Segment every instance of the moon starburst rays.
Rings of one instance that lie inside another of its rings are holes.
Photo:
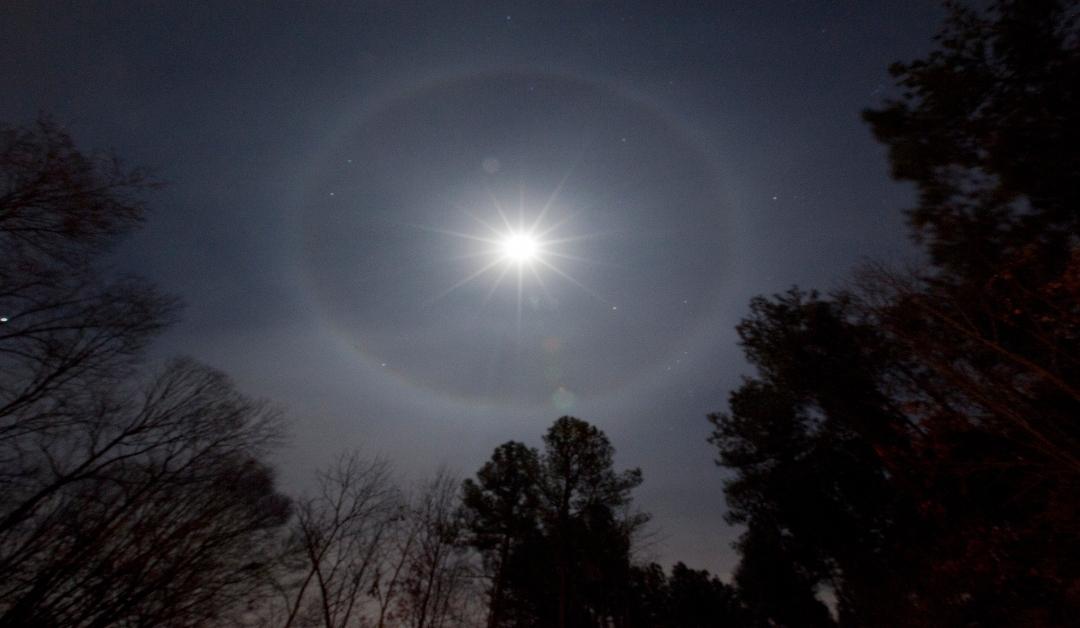
[[[555,190],[537,212],[528,212],[523,192],[516,209],[517,221],[512,220],[495,194],[489,191],[494,223],[466,210],[462,212],[482,229],[477,233],[438,229],[424,229],[440,234],[487,245],[456,257],[456,259],[481,258],[486,261],[437,296],[431,303],[437,302],[459,289],[485,276],[492,276],[492,282],[483,300],[484,304],[488,303],[508,275],[515,274],[517,295],[516,314],[520,326],[525,303],[526,284],[534,284],[549,303],[555,300],[542,275],[551,272],[568,281],[603,303],[609,302],[569,274],[556,260],[591,263],[595,261],[559,249],[568,243],[589,239],[590,235],[568,235],[556,236],[577,214],[573,213],[555,221],[545,222],[555,206],[565,180]],[[531,213],[534,217],[527,222],[526,215]]]

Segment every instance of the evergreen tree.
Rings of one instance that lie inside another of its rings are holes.
[[[474,479],[464,482],[464,504],[474,546],[483,553],[490,580],[489,626],[601,626],[620,614],[626,595],[634,536],[647,519],[643,515],[630,513],[631,491],[641,483],[640,470],[614,471],[614,448],[598,428],[573,417],[562,417],[547,431],[543,454],[514,441],[500,446]]]
[[[1080,336],[1080,245],[1078,238],[1080,67],[1080,9],[1076,2],[1003,0],[980,12],[953,3],[936,50],[924,59],[891,68],[903,89],[900,97],[864,115],[888,149],[895,177],[916,183],[920,202],[908,212],[915,239],[927,247],[930,265],[909,274],[877,268],[863,271],[855,291],[828,299],[797,292],[757,301],[739,330],[747,356],[759,372],[731,396],[729,412],[712,416],[721,463],[737,472],[726,488],[733,520],[748,524],[737,581],[746,602],[760,619],[788,625],[807,624],[814,611],[789,615],[816,588],[826,584],[836,592],[840,623],[887,625],[1058,625],[1080,613],[1080,522],[1074,502],[1080,483]]]

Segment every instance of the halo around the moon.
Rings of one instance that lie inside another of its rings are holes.
[[[472,401],[554,405],[564,412],[578,400],[609,394],[662,375],[668,357],[687,351],[710,314],[726,271],[727,213],[716,168],[697,144],[659,110],[598,83],[545,74],[499,73],[447,80],[411,91],[360,117],[328,150],[306,186],[298,223],[303,284],[322,319],[348,349],[379,371],[423,390]],[[496,206],[516,220],[485,248],[445,233],[474,234],[477,220],[494,219]],[[543,238],[526,228],[540,214],[558,230]],[[522,274],[516,289],[492,287],[499,272]],[[463,282],[490,262],[495,255],[492,280]],[[704,274],[718,279],[705,290],[691,279]],[[714,239],[712,247],[686,247],[704,235]]]

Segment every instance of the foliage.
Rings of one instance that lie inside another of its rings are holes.
[[[813,598],[816,588],[824,583],[836,588],[842,614],[858,618],[860,623],[880,623],[881,594],[902,591],[910,586],[905,554],[909,535],[914,533],[912,506],[895,484],[903,474],[885,463],[880,452],[902,449],[910,428],[880,385],[888,355],[874,329],[852,320],[845,300],[824,300],[816,295],[792,291],[773,300],[755,299],[751,315],[738,327],[744,349],[760,374],[732,393],[729,413],[710,416],[716,428],[711,441],[718,446],[721,464],[739,471],[725,486],[731,522],[747,524],[749,529],[738,544],[744,559],[735,577],[747,605],[781,624],[828,623],[824,607]]]
[[[719,626],[739,626],[746,625],[747,618],[734,588],[703,570],[693,570],[681,562],[674,565],[669,576],[655,563],[632,567],[628,606],[623,625],[635,628],[711,628]]]
[[[888,147],[894,177],[917,185],[920,203],[908,213],[917,236],[925,242],[937,268],[961,277],[987,278],[1032,244],[1038,244],[1042,263],[1061,264],[1068,260],[1078,226],[1080,125],[1076,113],[1080,108],[1080,11],[1072,0],[998,0],[985,13],[950,2],[950,16],[936,38],[939,47],[923,59],[889,68],[904,91],[901,97],[864,114],[878,139]]]
[[[952,4],[936,50],[925,59],[891,68],[904,91],[899,98],[865,114],[877,137],[888,146],[895,177],[916,183],[920,202],[908,213],[914,236],[928,249],[930,265],[910,272],[868,267],[851,291],[827,298],[797,291],[754,302],[739,330],[743,348],[758,373],[732,394],[728,412],[711,416],[720,463],[737,472],[725,489],[734,520],[749,526],[738,545],[743,557],[736,579],[741,596],[760,621],[791,625],[818,623],[813,597],[822,586],[835,590],[841,624],[908,625],[1056,625],[1080,612],[1080,539],[1075,497],[1080,486],[1080,370],[1076,330],[1080,321],[1077,154],[1080,71],[1080,12],[1075,2],[1002,0],[983,12]]]
[[[499,446],[474,479],[463,483],[463,503],[473,546],[483,554],[485,567],[492,584],[489,594],[489,626],[599,626],[621,615],[629,579],[634,535],[647,520],[644,516],[630,512],[631,492],[642,480],[637,469],[619,473],[614,470],[614,449],[604,434],[594,426],[573,417],[561,417],[547,430],[544,454],[514,441]]]

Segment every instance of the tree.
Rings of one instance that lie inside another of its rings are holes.
[[[937,270],[958,276],[990,278],[1033,243],[1039,247],[1039,263],[1060,269],[1072,257],[1078,226],[1080,155],[1080,88],[1076,79],[1080,76],[1080,13],[1074,0],[996,0],[984,13],[949,1],[949,16],[935,39],[939,46],[924,59],[892,65],[890,70],[903,90],[902,96],[864,114],[876,137],[888,147],[893,176],[916,184],[920,203],[908,213],[916,237],[926,244]]]
[[[462,525],[460,518],[459,481],[442,470],[410,496],[395,485],[388,463],[381,460],[365,460],[356,451],[344,454],[319,475],[315,494],[299,499],[285,571],[278,584],[286,609],[263,619],[265,625],[347,628],[353,626],[409,626],[415,628],[439,628],[473,625],[473,556],[461,541]]]
[[[124,408],[112,408],[108,419],[85,431],[64,433],[61,443],[54,445],[55,435],[40,443],[44,469],[24,469],[22,489],[11,503],[3,536],[2,570],[8,575],[0,591],[4,604],[0,624],[17,626],[44,623],[73,626],[106,624],[129,620],[186,625],[217,618],[266,594],[271,559],[259,557],[273,546],[275,533],[289,515],[288,500],[274,491],[272,474],[257,458],[276,435],[275,417],[235,393],[221,374],[187,361],[174,362]]]
[[[481,553],[485,571],[492,580],[487,624],[489,628],[506,625],[528,625],[525,618],[532,614],[528,609],[517,608],[521,601],[513,598],[515,588],[510,583],[521,581],[525,575],[519,569],[519,559],[528,553],[526,548],[534,543],[539,534],[539,483],[540,465],[538,453],[524,444],[511,441],[496,448],[491,458],[477,473],[476,480],[468,479],[462,484],[463,508],[470,537],[468,542]]]
[[[1075,2],[1001,0],[981,12],[952,3],[936,49],[924,59],[891,68],[904,91],[899,98],[863,115],[888,149],[894,177],[916,183],[920,201],[908,214],[915,240],[927,246],[930,264],[907,273],[881,268],[865,269],[851,291],[825,299],[799,292],[756,301],[739,330],[747,356],[759,372],[731,395],[728,412],[712,416],[721,463],[737,471],[725,490],[735,521],[747,523],[737,581],[742,596],[761,619],[786,624],[806,623],[805,617],[781,616],[823,584],[836,591],[840,623],[1038,625],[1065,623],[1080,610],[1080,541],[1075,496],[1080,485],[1080,384],[1080,295],[1077,168],[1080,59],[1080,10]]]
[[[0,193],[0,354],[3,363],[0,375],[0,440],[16,440],[31,432],[49,432],[84,414],[98,402],[86,393],[114,383],[130,375],[148,341],[171,321],[177,305],[145,282],[130,277],[106,278],[101,271],[101,258],[117,240],[138,225],[145,211],[141,196],[153,183],[145,172],[125,169],[116,159],[86,156],[75,148],[69,136],[47,119],[31,129],[0,127],[0,169],[3,187]]]
[[[830,300],[794,290],[773,299],[754,299],[750,315],[737,328],[744,351],[759,373],[731,394],[728,412],[709,416],[715,427],[711,440],[719,449],[719,463],[737,472],[725,485],[730,521],[749,526],[738,545],[743,559],[735,578],[744,600],[759,616],[787,625],[830,623],[826,610],[815,598],[817,588],[827,585],[836,590],[842,619],[864,624],[888,623],[904,613],[886,603],[887,599],[902,600],[912,584],[908,547],[918,536],[912,503],[902,488],[906,471],[892,465],[890,456],[902,451],[912,428],[889,396],[885,378],[889,364],[887,347],[873,326],[859,323],[843,297]]]
[[[865,307],[909,361],[910,378],[898,381],[900,393],[910,400],[911,416],[924,429],[915,463],[925,478],[927,499],[949,542],[939,544],[937,569],[956,587],[950,606],[979,622],[1011,617],[1015,623],[1051,623],[1080,612],[1080,542],[1075,497],[1080,488],[1080,340],[1080,190],[1076,185],[1080,166],[1080,4],[1063,0],[1000,0],[982,12],[955,5],[938,38],[939,48],[924,59],[891,68],[906,92],[881,108],[864,113],[876,136],[888,146],[894,176],[914,183],[920,193],[918,206],[908,212],[913,230],[931,254],[932,266],[907,274],[878,269],[864,278]]]
[[[679,562],[674,565],[669,578],[660,566],[654,563],[633,567],[631,573],[631,583],[625,615],[617,625],[635,628],[703,628],[747,626],[747,620],[734,588],[703,570],[694,570]]]
[[[600,626],[621,615],[629,580],[633,540],[647,518],[630,511],[632,489],[641,483],[640,470],[614,471],[613,448],[604,434],[594,426],[573,417],[562,417],[546,432],[544,454],[513,441],[499,447],[473,480],[464,483],[464,505],[473,545],[482,553],[492,584],[489,594],[489,626]]]
[[[412,628],[443,628],[472,625],[476,609],[472,601],[479,592],[474,585],[474,555],[464,543],[464,522],[460,499],[461,481],[443,469],[419,489],[409,509],[410,550],[404,554],[404,570],[397,618],[400,624]]]
[[[633,535],[648,521],[645,515],[626,513],[623,509],[631,504],[630,492],[642,482],[641,470],[633,469],[619,473],[614,471],[614,449],[604,434],[594,426],[573,417],[563,416],[555,422],[544,437],[545,451],[541,463],[540,487],[543,523],[549,541],[553,546],[558,587],[558,626],[584,626],[597,625],[616,612],[619,583],[625,582],[629,569]]]
[[[144,210],[140,195],[152,184],[143,172],[125,170],[116,160],[83,155],[60,128],[45,119],[32,129],[0,129],[0,414],[0,573],[0,626],[196,625],[237,620],[268,592],[274,537],[289,515],[289,502],[274,489],[273,474],[260,460],[279,439],[280,421],[274,409],[240,395],[223,374],[188,360],[176,360],[154,373],[141,365],[143,347],[173,318],[176,303],[137,278],[112,278],[101,261],[113,243],[140,223]]]
[[[318,473],[316,494],[299,500],[293,525],[292,552],[298,562],[283,587],[288,607],[283,625],[287,628],[294,625],[319,625],[329,628],[354,626],[365,611],[363,598],[378,582],[380,573],[389,557],[389,549],[395,525],[404,517],[404,505],[399,491],[393,484],[388,464],[381,460],[365,461],[356,451],[341,456],[326,470]]]
[[[1075,182],[1080,176],[1080,89],[1080,9],[1074,1],[997,1],[986,14],[956,5],[937,39],[941,47],[923,60],[891,67],[905,91],[903,97],[864,114],[878,138],[888,146],[894,177],[916,183],[920,204],[908,212],[914,235],[927,246],[935,264],[911,277],[879,270],[869,281],[877,298],[874,305],[884,325],[936,375],[962,390],[963,403],[973,406],[1032,449],[1034,455],[1075,478],[1080,472],[1080,433],[1073,418],[1080,409],[1080,342],[1075,330],[1080,321],[1080,192]]]
[[[679,562],[673,566],[668,583],[670,599],[669,626],[687,628],[708,628],[718,626],[741,626],[745,620],[735,589],[704,570],[694,570]]]

